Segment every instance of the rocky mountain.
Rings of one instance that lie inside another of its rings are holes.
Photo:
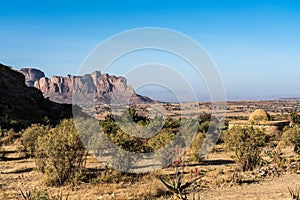
[[[0,127],[4,129],[13,128],[18,130],[27,126],[33,123],[47,123],[54,124],[58,122],[63,118],[71,117],[72,113],[72,106],[66,104],[62,105],[51,101],[43,97],[43,93],[39,90],[35,88],[25,85],[25,79],[24,75],[18,71],[14,70],[10,67],[0,64]],[[38,77],[43,75],[40,71],[30,70],[28,69],[27,73],[28,73],[27,80],[26,82],[28,85],[32,85],[31,79],[38,79]]]
[[[40,70],[29,68],[23,68],[20,70],[24,75],[26,80],[26,84],[31,87],[34,87],[38,89],[47,97],[51,100],[60,103],[72,103],[72,97],[77,97],[76,102],[83,101],[90,101],[97,104],[124,103],[130,98],[130,103],[134,104],[145,103],[150,103],[154,102],[150,98],[136,94],[134,90],[131,86],[127,85],[127,81],[124,77],[120,76],[115,76],[107,74],[103,74],[98,71],[88,74],[81,76],[75,76],[69,75],[64,77],[62,76],[54,76],[50,78],[45,77],[44,73]],[[73,98],[73,103],[75,102]]]
[[[32,68],[24,68],[20,69],[20,72],[24,74],[25,76],[26,85],[30,87],[33,87],[34,86],[34,82],[38,80],[43,77],[45,77],[45,75],[42,71]]]

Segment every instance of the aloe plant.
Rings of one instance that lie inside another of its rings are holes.
[[[188,193],[186,192],[187,188],[200,179],[201,177],[196,178],[190,181],[183,183],[183,172],[179,173],[177,167],[175,167],[175,178],[168,180],[162,177],[161,175],[159,178],[162,183],[166,186],[169,191],[173,193],[174,197],[178,198],[181,200],[187,200],[186,194]]]

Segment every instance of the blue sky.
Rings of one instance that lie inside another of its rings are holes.
[[[41,69],[49,76],[58,75],[75,74],[86,57],[99,43],[113,35],[129,29],[144,27],[162,27],[176,30],[189,36],[203,46],[216,64],[222,76],[226,90],[229,99],[258,99],[282,96],[300,96],[299,80],[300,68],[300,2],[296,0],[274,0],[250,1],[246,0],[230,1],[219,1],[215,0],[197,1],[141,1],[88,1],[32,1],[13,0],[1,2],[0,13],[0,62],[18,69],[22,67],[33,67]]]

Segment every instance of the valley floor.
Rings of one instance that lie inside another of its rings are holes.
[[[80,183],[77,185],[68,185],[58,188],[45,186],[42,175],[34,169],[35,165],[34,160],[29,158],[25,159],[19,158],[18,153],[11,153],[10,160],[4,161],[0,161],[0,200],[17,199],[22,199],[20,195],[21,191],[26,192],[35,190],[48,191],[54,194],[62,193],[65,197],[69,193],[69,200],[74,200],[115,199],[158,199],[162,200],[170,198],[161,182],[155,177],[160,174],[172,173],[172,169],[167,169],[146,175],[142,176],[136,181],[131,182],[123,181],[116,183]],[[268,177],[256,183],[244,183],[240,185],[236,184],[231,185],[229,184],[210,185],[209,187],[203,187],[200,191],[195,193],[196,200],[199,195],[201,200],[219,200],[223,199],[242,200],[242,199],[249,200],[287,200],[291,199],[289,194],[288,187],[295,188],[300,186],[300,174],[286,172],[278,177]],[[225,175],[234,169],[236,165],[228,154],[215,152],[208,155],[207,161],[203,165],[191,166],[186,168],[187,173],[192,168],[196,167],[205,174],[202,180],[203,183],[216,181],[227,177]],[[89,158],[87,167],[95,169],[100,165],[95,159]],[[13,152],[13,147],[6,147],[7,150]],[[219,176],[218,174],[224,174]]]

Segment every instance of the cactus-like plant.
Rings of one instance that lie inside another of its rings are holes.
[[[200,177],[198,177],[190,181],[188,181],[184,183],[183,180],[183,174],[184,170],[181,171],[181,173],[178,169],[178,166],[176,162],[175,167],[175,177],[168,180],[162,176],[159,177],[160,180],[173,195],[176,199],[185,200],[187,200],[187,188],[200,179]]]

